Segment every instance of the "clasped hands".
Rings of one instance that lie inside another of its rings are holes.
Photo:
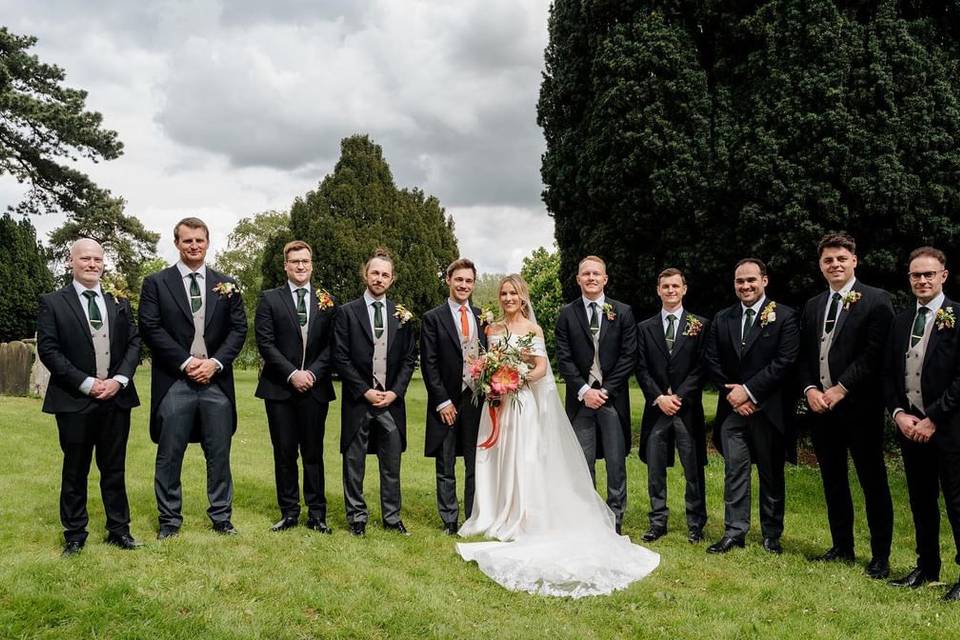
[[[657,397],[655,401],[656,406],[667,416],[671,417],[677,414],[681,410],[682,400],[678,395],[674,394],[668,395],[664,394]]]
[[[807,390],[805,395],[808,405],[813,412],[820,414],[826,413],[831,410],[846,396],[847,392],[843,387],[837,384],[822,392],[814,387]]]
[[[594,410],[602,407],[608,399],[608,395],[601,389],[597,389],[591,388],[584,392],[582,400],[587,407]]]
[[[193,357],[187,365],[184,370],[188,378],[196,383],[205,385],[210,383],[214,375],[218,372],[219,368],[215,360]]]
[[[724,386],[729,390],[726,396],[728,402],[739,415],[745,416],[749,416],[753,414],[757,411],[757,406],[750,398],[745,387],[740,384],[725,384]]]
[[[90,390],[89,394],[93,399],[104,401],[111,399],[118,393],[121,388],[121,384],[116,379],[102,379],[96,378]]]
[[[936,425],[928,418],[919,418],[904,411],[899,411],[894,419],[897,426],[906,438],[912,441],[920,443],[927,443],[936,431]]]
[[[391,391],[379,391],[372,388],[363,393],[365,398],[374,408],[386,408],[396,400],[397,396],[395,392]]]

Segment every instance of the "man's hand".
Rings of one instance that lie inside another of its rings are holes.
[[[746,402],[750,401],[750,398],[742,384],[726,384],[724,387],[730,390],[727,394],[726,399],[731,406],[735,408]]]
[[[583,401],[586,406],[591,409],[599,409],[606,403],[607,397],[600,389],[593,389],[591,388],[584,393],[583,397]]]
[[[674,395],[663,395],[659,396],[656,403],[659,409],[667,416],[671,417],[677,414],[681,407],[682,402],[678,395],[672,394]]]
[[[373,405],[377,408],[386,408],[396,400],[397,396],[395,392],[391,391],[385,391],[381,393],[381,398],[379,402]]]
[[[448,426],[453,426],[457,416],[457,409],[452,403],[447,405],[438,411],[442,423]]]
[[[843,389],[840,385],[834,385],[827,390],[823,395],[823,400],[831,411],[847,395],[847,391]]]
[[[377,406],[382,401],[384,393],[383,391],[379,391],[372,388],[367,390],[364,394],[364,396],[368,403],[373,406]]]
[[[811,388],[806,391],[806,401],[811,410],[815,413],[822,414],[830,410],[830,406],[825,401],[825,394],[818,389],[814,388]]]
[[[218,366],[212,359],[203,359],[195,358],[186,366],[186,372],[188,377],[195,382],[199,384],[209,384],[213,376],[218,372]]]
[[[908,439],[912,441],[917,441],[918,436],[916,432],[916,425],[920,422],[919,418],[904,411],[899,411],[895,417],[894,420],[901,433]]]
[[[100,389],[100,394],[94,397],[99,400],[104,401],[111,399],[118,393],[121,388],[121,386],[119,382],[111,378],[112,379],[98,380],[93,387],[96,388],[99,383]]]
[[[312,373],[304,370],[298,370],[292,374],[289,381],[296,391],[302,393],[313,387],[315,381]]]
[[[739,415],[744,416],[749,416],[753,414],[757,411],[757,406],[753,402],[748,399],[748,400],[735,407],[734,409]]]
[[[928,418],[924,418],[915,424],[914,431],[917,436],[917,441],[923,443],[929,442],[930,439],[936,431],[936,425]]]

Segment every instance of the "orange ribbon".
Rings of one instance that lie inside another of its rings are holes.
[[[490,401],[488,404],[488,409],[492,425],[491,435],[483,442],[477,445],[479,449],[488,449],[494,446],[498,441],[500,432],[498,415],[499,401]]]

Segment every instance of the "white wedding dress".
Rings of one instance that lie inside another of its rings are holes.
[[[645,577],[659,565],[659,555],[615,533],[615,516],[594,489],[584,455],[561,403],[551,371],[545,377],[518,392],[518,403],[505,399],[499,410],[500,436],[495,446],[477,451],[475,496],[472,514],[459,531],[460,536],[484,535],[501,541],[456,544],[459,553],[466,561],[476,561],[484,573],[507,589],[554,596],[579,597],[608,594]],[[492,431],[492,423],[486,403],[483,409],[478,443],[486,440]],[[534,342],[534,355],[546,357],[544,341],[537,337]]]

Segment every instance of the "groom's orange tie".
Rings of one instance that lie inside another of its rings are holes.
[[[470,333],[469,325],[467,317],[466,306],[462,304],[459,310],[460,314],[460,320],[462,337],[465,339],[469,339]]]

